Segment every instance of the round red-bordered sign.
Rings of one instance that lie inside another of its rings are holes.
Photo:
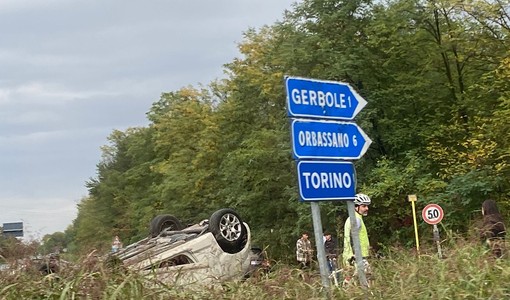
[[[443,210],[439,205],[435,204],[429,204],[425,206],[425,207],[422,211],[422,217],[425,222],[431,225],[434,225],[440,223],[443,218],[444,214]]]

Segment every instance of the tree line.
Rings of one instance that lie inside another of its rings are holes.
[[[510,210],[510,58],[509,54],[510,8],[508,0],[399,0],[381,1],[359,0],[302,0],[284,13],[282,21],[259,29],[248,29],[239,45],[240,56],[224,65],[226,77],[198,87],[188,86],[175,91],[164,92],[147,113],[149,125],[111,133],[102,149],[102,159],[97,165],[97,175],[86,183],[90,194],[79,202],[77,217],[64,233],[72,251],[86,251],[91,248],[108,249],[113,236],[119,235],[125,244],[147,236],[149,222],[156,214],[171,213],[187,224],[204,219],[221,207],[233,207],[250,224],[255,242],[278,258],[292,258],[296,240],[302,230],[312,230],[310,206],[299,201],[295,163],[291,155],[290,126],[286,113],[285,75],[347,82],[369,102],[355,120],[373,141],[366,155],[355,163],[359,191],[371,196],[373,203],[367,222],[373,246],[397,243],[408,245],[413,243],[412,213],[406,195],[418,194],[418,210],[432,202],[440,204],[445,211],[444,226],[453,232],[465,233],[480,214],[480,204],[487,198],[495,198],[506,217]],[[345,203],[324,201],[321,205],[323,226],[330,231],[339,232],[347,215]]]

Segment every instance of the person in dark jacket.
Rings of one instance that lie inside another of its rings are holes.
[[[337,257],[337,247],[336,243],[332,238],[332,237],[331,233],[327,232],[325,232],[324,235],[324,243],[326,255],[328,257]]]
[[[504,254],[505,250],[504,243],[505,245],[506,229],[504,224],[503,219],[498,209],[495,201],[491,199],[483,201],[482,208],[483,222],[481,230],[480,235],[481,240],[488,245],[491,250],[493,255],[497,258],[501,258]]]
[[[328,263],[328,267],[330,272],[334,269],[333,263],[337,264],[336,263],[337,253],[337,247],[336,243],[333,239],[331,233],[325,231],[324,236],[324,244],[325,252]]]

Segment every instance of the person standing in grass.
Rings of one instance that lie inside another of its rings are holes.
[[[335,276],[330,278],[334,279],[335,286],[336,285],[337,285],[340,278],[340,275],[338,270],[337,251],[337,245],[336,241],[332,237],[331,233],[326,231],[325,233],[324,231],[324,246],[327,262],[328,269],[330,274],[330,276]]]
[[[116,235],[113,239],[112,244],[112,253],[115,253],[119,251],[122,247],[122,242],[121,242],[119,237],[117,236]]]
[[[324,245],[326,256],[328,263],[328,267],[330,272],[333,271],[334,266],[333,263],[336,262],[337,256],[337,249],[336,242],[334,241],[330,232],[325,232],[324,235]]]
[[[309,241],[309,236],[307,232],[303,232],[301,238],[297,240],[296,245],[296,258],[301,268],[304,269],[310,268],[312,259],[312,254],[313,252],[310,240]]]
[[[367,230],[363,221],[363,217],[368,215],[369,206],[371,203],[371,199],[367,195],[359,193],[355,195],[354,203],[355,207],[356,223],[356,227],[353,229],[358,231],[361,249],[361,255],[363,258],[363,264],[365,267],[365,273],[368,277],[370,274],[370,269],[368,261],[370,246]],[[348,283],[353,273],[355,261],[353,247],[353,242],[351,236],[351,221],[348,217],[344,225],[344,245],[342,258],[344,267],[346,272],[344,285]]]
[[[481,231],[480,235],[482,242],[486,243],[491,250],[494,257],[499,258],[503,257],[505,250],[505,244],[506,228],[504,224],[503,219],[498,209],[495,201],[491,199],[487,199],[482,204],[482,208],[483,222]]]

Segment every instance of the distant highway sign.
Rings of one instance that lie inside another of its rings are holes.
[[[19,237],[23,237],[23,222],[15,222],[11,223],[3,223],[2,228],[2,234],[5,236]]]

